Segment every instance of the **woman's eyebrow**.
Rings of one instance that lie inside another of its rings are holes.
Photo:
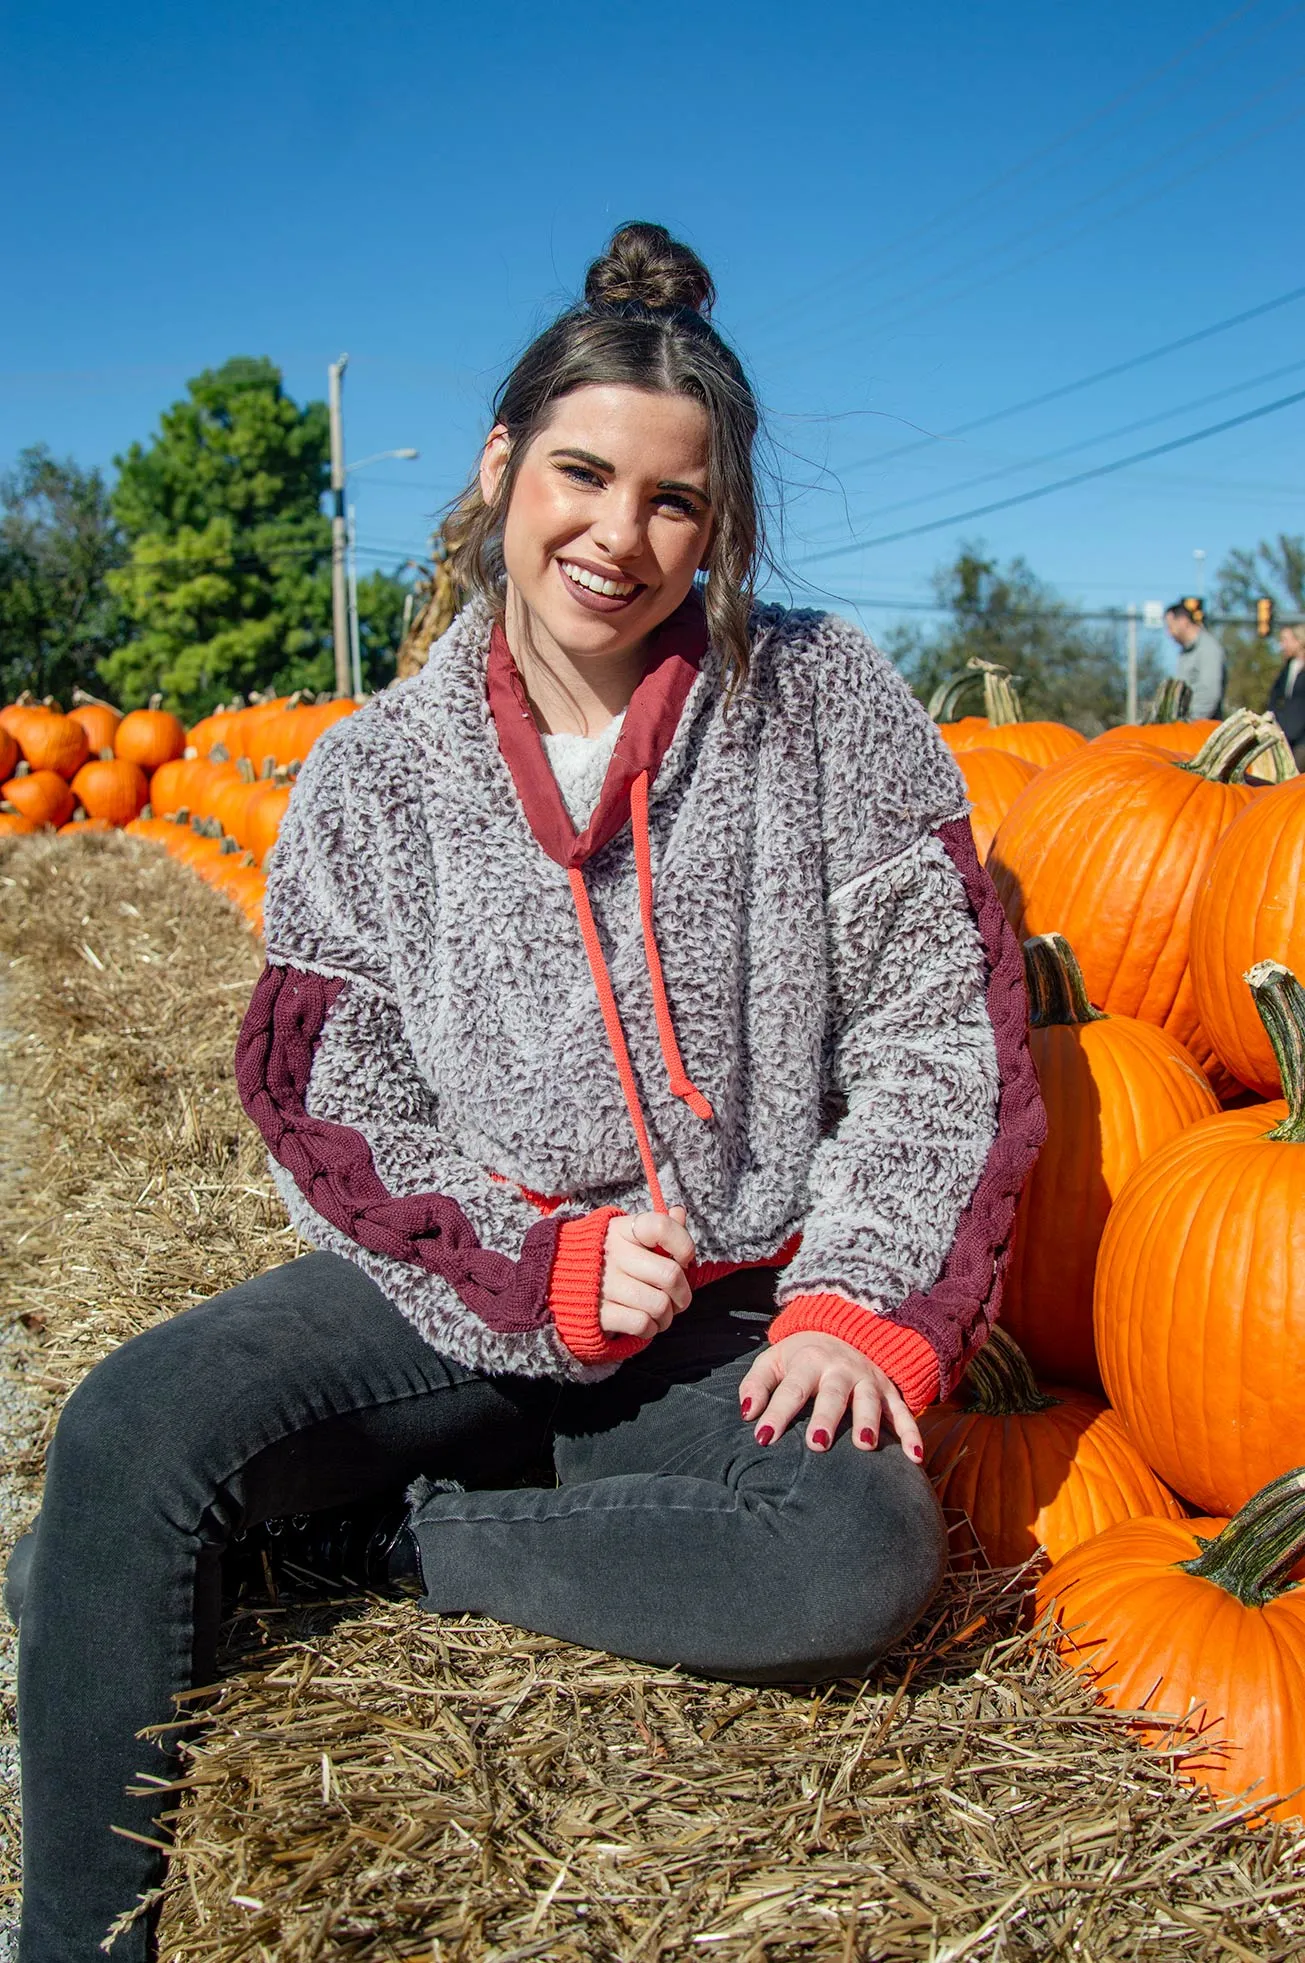
[[[572,458],[585,463],[595,469],[610,475],[615,474],[616,467],[611,462],[583,449],[569,446],[550,451],[549,458]],[[661,480],[657,486],[659,490],[685,492],[707,505],[711,502],[709,495],[702,487],[678,480]]]

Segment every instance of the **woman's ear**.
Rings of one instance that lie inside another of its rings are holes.
[[[482,494],[486,504],[492,506],[496,501],[503,474],[507,464],[510,447],[508,431],[504,425],[496,424],[490,432],[483,448],[479,471],[479,478]]]

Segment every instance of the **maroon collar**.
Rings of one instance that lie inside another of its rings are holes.
[[[508,767],[532,833],[547,856],[565,868],[580,867],[618,833],[630,816],[630,789],[636,778],[646,770],[651,783],[671,742],[707,645],[707,629],[701,600],[695,591],[654,633],[648,668],[631,698],[596,807],[587,828],[577,836],[546,754],[501,623],[492,629],[487,668],[487,692],[500,750]]]

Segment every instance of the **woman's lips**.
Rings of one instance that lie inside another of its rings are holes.
[[[560,561],[555,561],[560,578],[569,596],[587,610],[604,614],[616,613],[627,609],[637,600],[645,589],[643,585],[637,583],[628,595],[609,595],[597,593],[573,580],[564,570]]]

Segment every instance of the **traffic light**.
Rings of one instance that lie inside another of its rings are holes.
[[[1271,597],[1263,596],[1256,599],[1256,633],[1261,638],[1267,639],[1272,635],[1274,628],[1274,603]]]

